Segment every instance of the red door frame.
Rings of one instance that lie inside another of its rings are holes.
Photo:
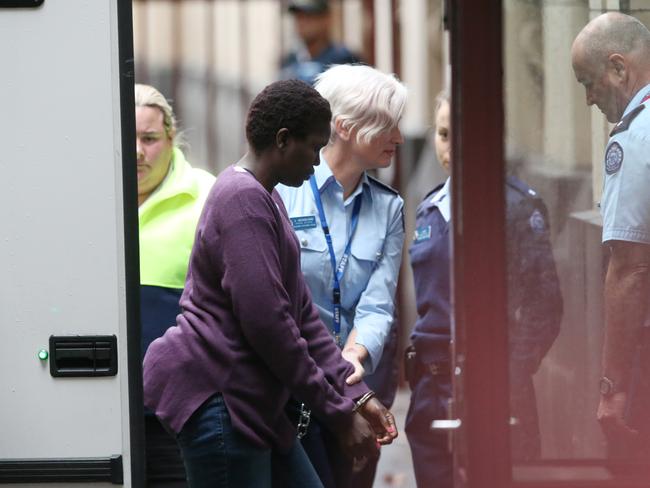
[[[506,317],[503,143],[501,1],[479,2],[468,0],[452,0],[449,14],[451,39],[453,164],[452,170],[454,319],[456,334],[457,366],[461,368],[462,398],[458,405],[463,424],[459,433],[458,462],[468,481],[460,485],[474,488],[507,487],[510,479],[508,432],[507,355]]]
[[[453,248],[453,279],[456,362],[455,393],[457,404],[455,415],[464,421],[456,436],[456,486],[466,488],[639,488],[650,485],[647,480],[632,479],[603,481],[513,481],[511,471],[508,420],[509,415],[507,373],[506,283],[504,169],[504,146],[502,1],[479,2],[472,0],[448,0],[449,7],[452,77],[452,147],[454,164],[452,168]],[[567,461],[564,467],[598,465],[597,461],[583,463]]]

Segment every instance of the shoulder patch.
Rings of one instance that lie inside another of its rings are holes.
[[[609,135],[611,137],[619,133],[626,131],[629,127],[632,121],[638,116],[640,112],[644,110],[645,106],[643,103],[631,111],[626,115],[616,124],[612,130]]]
[[[376,178],[369,175],[368,176],[368,180],[372,183],[389,192],[399,196],[399,192],[395,189],[388,185],[382,182]]]
[[[623,149],[619,143],[615,141],[610,144],[607,150],[605,157],[605,168],[606,174],[611,175],[619,171],[622,165],[624,154]]]

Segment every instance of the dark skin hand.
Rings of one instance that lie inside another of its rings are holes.
[[[349,458],[358,460],[377,457],[379,448],[375,434],[369,423],[358,413],[352,413],[352,423],[343,431],[339,435],[339,440],[344,454]]]
[[[364,403],[358,411],[369,423],[376,435],[377,442],[381,445],[386,445],[391,443],[398,435],[393,414],[389,411],[374,397]]]
[[[610,259],[605,282],[605,317],[606,327],[603,351],[603,375],[612,380],[619,385],[624,384],[631,374],[632,360],[638,340],[640,328],[644,325],[647,308],[646,300],[650,289],[648,280],[650,275],[650,245],[620,241],[609,241]],[[624,414],[628,400],[626,391],[622,391],[609,396],[601,396],[597,416],[604,434],[609,438],[635,441],[639,434],[625,423]]]
[[[361,463],[378,456],[380,445],[390,444],[398,436],[394,416],[374,397],[364,403],[357,412],[353,413],[351,425],[338,435],[345,455]]]

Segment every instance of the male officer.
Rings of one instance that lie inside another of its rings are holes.
[[[587,105],[596,105],[611,123],[617,123],[611,132],[605,155],[605,178],[601,206],[603,218],[603,242],[609,251],[609,262],[605,283],[605,330],[600,387],[601,396],[597,416],[603,430],[610,441],[634,444],[649,438],[650,429],[639,420],[647,422],[647,405],[641,405],[650,369],[637,361],[642,358],[647,362],[649,354],[642,350],[648,309],[650,252],[650,110],[647,106],[650,95],[650,31],[634,17],[611,11],[594,19],[577,35],[572,47],[572,62],[576,79],[585,87]],[[639,410],[646,410],[644,415],[634,415]]]
[[[313,85],[315,81],[316,76],[332,65],[356,63],[361,60],[342,44],[334,43],[331,36],[331,13],[328,0],[289,0],[288,11],[294,16],[296,32],[300,39],[302,44],[298,49],[290,53],[281,63],[281,79],[299,79]]]

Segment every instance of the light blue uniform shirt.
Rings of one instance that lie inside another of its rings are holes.
[[[603,194],[601,204],[601,211],[603,218],[603,241],[618,240],[650,244],[650,113],[649,100],[642,103],[647,106],[635,116],[633,112],[641,105],[643,99],[650,91],[650,85],[647,85],[634,96],[628,105],[621,121],[612,131],[614,133],[608,142],[605,158],[605,173]]]
[[[320,165],[315,168],[315,175],[331,236],[338,266],[350,234],[352,210],[356,196],[362,194],[362,201],[357,228],[352,241],[350,257],[341,280],[341,339],[343,345],[352,327],[357,329],[356,342],[364,346],[369,352],[369,357],[364,366],[368,375],[374,371],[381,357],[394,318],[394,300],[404,238],[403,211],[403,200],[395,191],[364,174],[359,185],[344,202],[343,188],[335,179],[321,152]],[[280,185],[276,187],[284,202],[301,245],[301,266],[321,318],[332,332],[333,325],[332,279],[333,275],[328,249],[310,184],[307,180],[301,187],[295,188]]]

